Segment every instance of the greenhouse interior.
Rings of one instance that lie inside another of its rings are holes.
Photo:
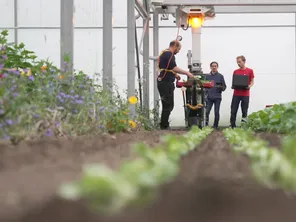
[[[135,37],[128,34],[128,8],[127,1],[115,0],[109,2],[105,9],[102,0],[68,1],[53,0],[49,1],[41,0],[24,0],[20,1],[6,0],[0,0],[4,18],[1,22],[0,28],[9,30],[9,42],[22,42],[42,59],[48,59],[59,67],[62,55],[66,52],[72,52],[74,69],[83,71],[91,76],[103,74],[103,58],[108,55],[104,55],[104,47],[112,48],[112,62],[109,66],[108,74],[118,87],[120,92],[124,94],[128,87],[128,69],[134,77],[131,81],[135,82],[135,88],[129,84],[130,94],[138,87],[137,63],[135,58],[134,68],[128,68],[128,42]],[[275,5],[253,6],[217,6],[215,18],[204,22],[202,29],[201,57],[203,70],[205,73],[210,71],[209,63],[216,60],[219,64],[219,71],[224,75],[226,83],[231,84],[232,72],[237,67],[235,57],[242,54],[248,59],[248,66],[253,67],[256,77],[256,84],[253,89],[254,96],[250,102],[250,111],[257,111],[270,104],[293,101],[296,96],[295,49],[295,5]],[[150,28],[140,51],[146,50],[150,57],[157,57],[162,49],[166,49],[170,41],[175,39],[178,29],[174,17],[170,14],[159,14],[158,19],[159,28],[158,35],[158,44],[153,42],[153,38],[157,37],[153,34],[154,16],[150,12],[149,23]],[[153,109],[158,96],[157,90],[154,86],[156,73],[153,60],[144,58],[140,52],[139,65],[142,80],[146,106]],[[183,37],[182,44],[182,49],[177,56],[178,65],[183,69],[187,69],[187,52],[191,47],[191,30],[181,30],[179,34]],[[180,90],[175,90],[175,108],[171,116],[173,125],[178,126],[184,125],[182,97]],[[221,106],[222,124],[227,126],[230,113],[229,106],[231,99],[232,92],[229,87],[225,92]],[[140,45],[143,33],[144,19],[140,17],[136,18],[138,43]],[[112,26],[112,30],[105,27],[108,36],[112,36],[103,41],[104,15],[106,16],[105,26]],[[61,42],[65,42],[65,52],[61,51]],[[237,39],[236,33],[245,33]],[[283,86],[278,84],[279,79],[284,82]],[[144,48],[149,46],[149,52]]]
[[[296,188],[296,0],[0,0],[1,17],[0,26],[0,222],[180,222],[296,222]]]

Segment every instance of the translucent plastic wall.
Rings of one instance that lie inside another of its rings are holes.
[[[209,72],[209,62],[214,61],[219,62],[221,72],[224,76],[229,87],[224,94],[221,109],[221,125],[228,125],[232,92],[230,87],[233,70],[237,68],[235,60],[236,56],[243,54],[247,59],[248,66],[255,70],[255,85],[251,93],[250,112],[262,109],[265,105],[296,100],[295,43],[295,13],[285,14],[218,14],[214,20],[205,22],[202,34],[202,59],[204,72]],[[18,32],[16,36],[19,42],[24,42],[29,48],[33,50],[42,58],[48,58],[59,66],[60,58],[60,0],[18,0],[18,14],[14,17],[14,0],[0,0],[1,16],[0,25],[1,29],[8,28],[10,32],[10,41],[14,41],[15,35],[13,28],[17,17]],[[74,63],[75,69],[80,69],[91,75],[102,72],[102,0],[76,0],[74,21],[75,27]],[[121,91],[125,90],[127,86],[127,32],[126,27],[127,7],[126,0],[113,0],[113,15],[114,19],[113,40],[113,76]],[[167,48],[169,41],[175,39],[177,34],[177,28],[172,18],[168,21],[160,21],[159,40],[159,50]],[[190,29],[186,31],[181,30],[183,49],[177,56],[177,62],[180,67],[186,69],[187,65],[186,51],[191,48],[191,34]],[[172,117],[173,124],[181,126],[184,120],[182,99],[180,90],[176,89],[175,107]],[[152,60],[150,66],[150,103],[152,109],[154,84],[153,77],[155,73]],[[151,27],[150,32],[150,55],[153,56],[153,31]],[[137,20],[139,41],[142,34],[142,18]],[[151,19],[150,25],[154,24]],[[141,61],[141,70],[143,65]]]

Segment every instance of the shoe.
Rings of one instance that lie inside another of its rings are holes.
[[[169,127],[160,127],[160,130],[171,130],[171,128]]]
[[[242,118],[241,121],[241,123],[247,123],[247,118]]]

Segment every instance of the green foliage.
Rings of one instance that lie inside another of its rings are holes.
[[[268,147],[267,142],[256,138],[251,131],[247,131],[243,129],[237,129],[228,129],[224,130],[224,135],[233,146],[233,149],[237,152],[241,152],[246,154],[250,157],[252,170],[254,175],[258,181],[271,188],[281,188],[288,192],[296,192],[296,168],[295,161],[296,157],[295,152],[295,136],[287,138],[283,141],[284,152],[282,153],[275,148]]]
[[[296,102],[293,102],[285,104],[277,104],[269,108],[252,113],[248,118],[248,122],[243,124],[242,127],[250,129],[254,131],[266,131],[286,134],[288,133],[292,133],[296,131]]]
[[[179,170],[179,161],[181,157],[198,146],[212,131],[209,127],[202,130],[196,127],[186,134],[182,136],[170,135],[163,137],[163,143],[156,147],[152,148],[143,143],[136,144],[133,149],[138,155],[137,159],[125,163],[120,167],[119,171],[114,171],[102,165],[87,166],[82,177],[77,183],[67,184],[63,185],[59,192],[61,196],[67,199],[74,200],[82,198],[87,198],[90,202],[93,208],[112,214],[120,211],[129,206],[138,206],[146,203],[155,197],[155,188],[162,184],[169,182],[176,176]]]
[[[129,130],[133,130],[137,128],[137,120],[142,118],[141,113],[137,113],[132,118],[127,112],[129,106],[138,106],[136,102],[131,104],[117,93],[112,93],[103,90],[101,86],[97,84],[95,80],[81,71],[72,73],[71,62],[66,55],[62,70],[56,67],[52,63],[47,60],[42,60],[38,59],[34,52],[27,50],[23,43],[11,46],[7,44],[8,31],[3,31],[0,36],[0,72],[1,76],[0,83],[0,138],[9,139],[14,142],[18,142],[23,139],[28,139],[37,138],[41,136],[70,136],[99,133],[103,131],[112,132],[120,132]]]

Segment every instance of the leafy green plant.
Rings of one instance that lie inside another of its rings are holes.
[[[252,131],[247,131],[243,129],[224,129],[224,135],[232,145],[234,150],[237,152],[241,152],[246,154],[250,157],[252,170],[254,175],[258,181],[271,188],[281,188],[288,192],[296,192],[296,171],[295,164],[292,163],[295,159],[294,152],[290,152],[295,148],[295,145],[290,142],[293,140],[284,140],[285,148],[286,152],[283,154],[275,148],[268,147],[267,141],[265,141],[258,139],[253,135]],[[289,157],[289,155],[293,155],[293,157]]]
[[[249,115],[247,123],[245,123],[241,126],[244,128],[250,129],[254,131],[266,131],[286,134],[288,133],[292,133],[296,131],[296,102],[292,102],[285,104],[277,104],[269,108],[255,112]]]
[[[205,128],[201,130],[197,127],[193,127],[191,131],[182,136],[170,135],[163,137],[161,145],[152,148],[143,143],[139,143],[134,146],[134,151],[139,155],[137,159],[125,163],[120,167],[119,171],[114,171],[102,165],[96,165],[86,166],[82,178],[77,182],[63,185],[59,191],[59,194],[66,199],[75,200],[85,198],[89,200],[92,207],[106,213],[116,213],[129,206],[137,206],[146,203],[155,197],[155,188],[162,184],[166,183],[173,179],[178,174],[179,168],[179,161],[181,157],[197,147],[213,130],[209,128]]]
[[[88,134],[97,134],[103,131],[110,132],[119,132],[137,129],[137,125],[142,126],[136,121],[141,118],[141,112],[132,117],[126,113],[129,107],[133,106],[137,107],[137,101],[132,103],[118,94],[118,92],[111,93],[103,90],[101,86],[96,83],[95,78],[91,78],[81,71],[72,72],[71,63],[66,55],[62,70],[58,68],[49,61],[38,59],[34,52],[27,50],[23,43],[11,46],[7,44],[8,31],[3,31],[0,35],[0,130],[0,138],[5,139],[10,139],[15,144],[24,139],[31,139],[38,138],[42,136],[74,136]]]

